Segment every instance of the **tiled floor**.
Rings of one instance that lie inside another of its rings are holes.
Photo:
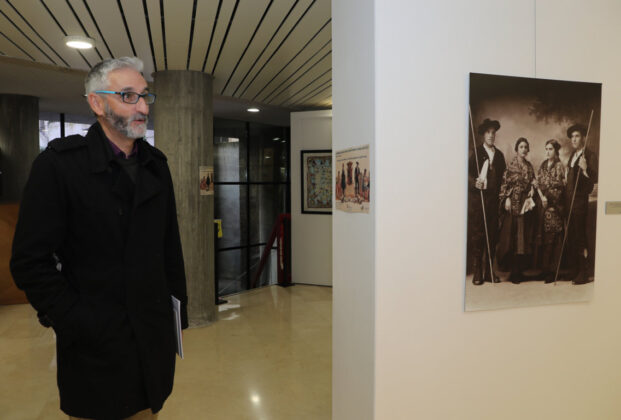
[[[297,285],[289,288],[273,286],[227,297],[228,303],[219,307],[219,321],[209,326],[184,331],[185,360],[178,360],[174,390],[160,414],[159,420],[281,420],[322,420],[331,418],[331,326],[332,288]],[[68,418],[60,412],[55,378],[54,332],[39,325],[34,310],[28,305],[0,306],[0,417],[4,420],[51,420]]]

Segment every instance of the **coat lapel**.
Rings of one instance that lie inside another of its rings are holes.
[[[156,195],[162,190],[161,182],[156,173],[156,166],[150,151],[148,147],[145,147],[144,140],[138,138],[138,163],[140,167],[138,171],[134,200],[134,208],[136,208]],[[122,171],[121,168],[112,169],[111,161],[113,161],[113,156],[106,143],[107,140],[99,123],[96,123],[91,126],[86,136],[88,146],[91,170],[93,173],[102,173],[107,172],[111,174],[116,171]],[[122,181],[123,176],[115,176],[111,190],[114,195],[122,198],[126,195],[125,188]]]
[[[151,171],[149,167],[142,167],[139,171],[137,182],[138,184],[136,190],[134,206],[136,208],[158,194],[159,194],[162,188],[160,181]]]
[[[150,151],[147,146],[146,148],[143,140],[136,140],[139,141],[138,148],[138,155],[139,169],[136,181],[136,191],[134,205],[135,209],[162,191],[162,184],[156,172],[157,168]]]
[[[109,163],[112,158],[111,153],[107,148],[106,142],[107,140],[99,123],[97,122],[90,127],[88,132],[85,137],[89,153],[89,161],[92,173],[104,172],[109,169]]]

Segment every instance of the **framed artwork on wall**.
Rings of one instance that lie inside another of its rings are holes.
[[[308,214],[332,214],[332,150],[301,150],[301,212]]]
[[[597,202],[602,84],[592,83],[470,73],[469,151],[467,219],[467,248],[465,309],[469,311],[588,301],[592,299],[595,276]]]
[[[335,209],[350,213],[370,213],[370,207],[371,183],[370,160],[370,150],[369,145],[364,145],[335,152],[336,167],[335,198]]]
[[[214,195],[215,190],[214,175],[214,170],[213,166],[200,166],[199,170],[200,176],[199,174],[200,182],[200,195]]]

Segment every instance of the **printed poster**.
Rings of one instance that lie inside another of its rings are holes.
[[[371,182],[370,159],[369,145],[365,145],[336,152],[336,165],[335,170],[336,174],[335,185],[335,206],[337,210],[349,212],[369,213],[370,208]]]
[[[199,171],[200,187],[200,195],[213,195],[215,191],[214,176],[214,170],[212,166],[200,166]]]

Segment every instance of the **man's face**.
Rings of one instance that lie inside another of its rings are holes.
[[[124,136],[128,138],[133,139],[144,137],[146,133],[148,119],[149,107],[141,97],[136,104],[124,103],[120,95],[104,94],[104,116],[111,126]],[[148,91],[148,86],[145,80],[140,73],[133,69],[129,68],[124,68],[111,71],[108,75],[109,86],[107,90],[111,91],[145,93]]]
[[[494,128],[490,127],[485,131],[484,136],[484,142],[489,146],[493,146],[495,141],[495,137],[496,131]]]
[[[581,133],[581,132],[576,130],[571,133],[571,142],[574,149],[578,149],[582,147],[583,141],[583,137]]]

